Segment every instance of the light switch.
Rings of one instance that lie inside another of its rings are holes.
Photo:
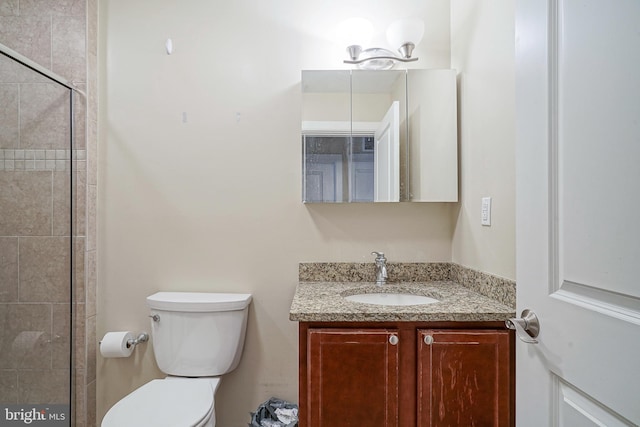
[[[491,197],[483,197],[482,199],[481,216],[481,224],[485,226],[490,226],[491,224]]]

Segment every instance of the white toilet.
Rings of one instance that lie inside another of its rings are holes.
[[[219,293],[159,292],[146,298],[151,311],[151,334],[155,358],[160,369],[168,375],[165,379],[152,380],[123,398],[108,411],[102,422],[101,427],[215,427],[215,394],[220,382],[218,377],[235,369],[241,356],[245,338],[248,308],[252,298],[250,294]]]

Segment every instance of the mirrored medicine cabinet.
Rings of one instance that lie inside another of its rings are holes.
[[[447,69],[423,70],[390,70],[380,71],[358,70],[302,70],[302,155],[303,173],[302,198],[305,203],[387,202],[456,202],[458,197],[456,72]]]

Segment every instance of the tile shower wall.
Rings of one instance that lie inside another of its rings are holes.
[[[75,95],[74,138],[73,150],[69,150],[68,101],[67,91],[0,55],[0,155],[0,306],[0,344],[13,341],[21,331],[45,331],[35,342],[38,351],[25,352],[18,347],[3,345],[0,354],[0,402],[68,402],[69,362],[69,329],[74,327],[74,403],[73,426],[95,426],[96,352],[95,320],[96,256],[95,233],[96,227],[97,79],[97,5],[95,0],[0,0],[0,42],[72,82],[88,96]],[[74,177],[74,206],[73,243],[75,251],[74,296],[69,295],[69,200],[70,174]],[[74,315],[72,326],[69,313],[72,308]]]

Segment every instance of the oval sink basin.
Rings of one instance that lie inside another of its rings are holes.
[[[343,297],[348,301],[367,304],[404,306],[411,305],[416,305],[431,304],[439,302],[439,300],[426,296],[403,293],[365,293],[362,294],[351,295]]]

